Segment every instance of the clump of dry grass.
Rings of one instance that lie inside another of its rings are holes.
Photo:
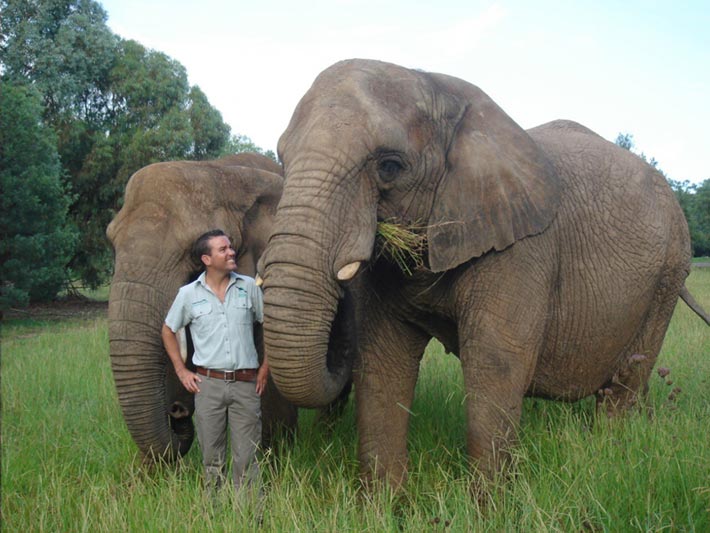
[[[377,257],[383,256],[390,261],[398,265],[403,272],[411,276],[415,270],[424,268],[424,256],[427,246],[427,239],[424,227],[415,223],[411,225],[404,225],[391,220],[378,222],[376,240]]]

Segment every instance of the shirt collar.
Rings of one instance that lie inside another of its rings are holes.
[[[198,283],[211,292],[212,292],[211,288],[207,285],[206,280],[206,271],[204,271],[198,276],[197,281]],[[227,289],[233,285],[239,279],[243,279],[242,276],[234,272],[229,272],[230,280]]]

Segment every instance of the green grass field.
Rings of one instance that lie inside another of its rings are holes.
[[[381,491],[369,496],[359,489],[353,404],[329,429],[318,423],[312,411],[303,411],[295,446],[264,459],[263,531],[710,531],[710,329],[681,302],[673,319],[658,365],[671,369],[665,381],[654,372],[647,402],[654,416],[636,412],[622,420],[595,419],[593,399],[571,404],[526,399],[518,446],[514,450],[515,465],[507,479],[495,485],[484,508],[470,497],[469,487],[474,479],[464,454],[463,386],[458,361],[432,342],[423,362],[410,429],[410,479],[405,491],[397,496]],[[250,531],[255,529],[256,506],[248,501],[237,507],[228,492],[213,499],[202,492],[199,452],[196,445],[178,467],[144,467],[123,423],[110,372],[106,319],[62,321],[5,321],[2,332],[2,531]],[[687,283],[699,302],[710,311],[710,269],[694,269]]]

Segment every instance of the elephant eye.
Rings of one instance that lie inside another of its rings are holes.
[[[389,183],[396,179],[401,173],[404,168],[402,164],[398,160],[392,159],[385,159],[380,161],[377,168],[380,179],[385,183]]]

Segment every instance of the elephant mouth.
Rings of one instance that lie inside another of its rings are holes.
[[[385,220],[378,219],[374,250],[370,262],[385,262],[396,267],[405,275],[412,276],[417,273],[429,271],[428,258],[428,245],[425,225],[417,223],[410,223],[392,218]]]
[[[330,329],[327,354],[326,357],[326,364],[328,371],[334,374],[340,374],[345,371],[349,373],[352,368],[355,354],[357,350],[357,338],[355,334],[355,312],[354,299],[348,289],[344,287],[342,296],[338,301],[337,310]]]

